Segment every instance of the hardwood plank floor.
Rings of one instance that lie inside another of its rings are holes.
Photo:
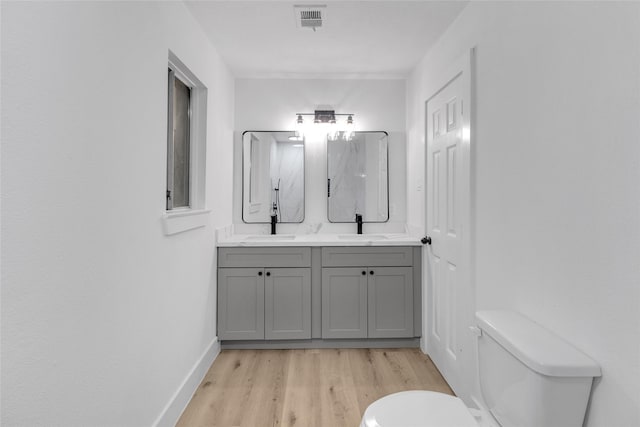
[[[418,349],[311,349],[307,350],[223,350],[212,365],[177,424],[181,427],[223,426],[228,427],[244,426],[249,427],[295,426],[310,427],[357,427],[367,406],[382,396],[399,391],[421,389],[453,394],[451,390],[429,358]]]

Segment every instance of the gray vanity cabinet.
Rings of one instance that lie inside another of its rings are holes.
[[[322,338],[367,338],[367,274],[364,268],[322,268]]]
[[[218,335],[220,340],[240,340],[309,339],[311,335],[311,273],[310,248],[219,248],[218,255]]]
[[[413,276],[411,267],[370,267],[367,292],[368,300],[368,338],[385,338],[410,337],[414,336],[413,323]]]
[[[276,339],[309,339],[311,335],[311,273],[310,268],[268,268],[265,273],[265,339],[271,340]]]
[[[314,348],[318,346],[413,345],[421,335],[421,247],[379,246],[293,247],[251,247],[218,247],[218,337],[227,348]]]
[[[218,273],[218,335],[220,340],[249,340],[264,339],[264,272],[262,268],[219,268]]]
[[[358,248],[338,247],[323,248],[322,259],[322,338],[401,338],[414,336],[414,310],[413,249],[406,247],[362,247]]]

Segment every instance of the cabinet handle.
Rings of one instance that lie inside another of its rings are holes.
[[[370,272],[370,275],[374,275],[374,271],[372,269]]]
[[[366,271],[362,271],[362,275],[366,275]]]
[[[263,274],[263,273],[261,270],[259,273],[258,271],[258,276],[262,276]]]
[[[266,276],[270,276],[272,274],[270,272],[266,272]]]

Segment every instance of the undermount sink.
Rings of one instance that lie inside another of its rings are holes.
[[[283,234],[279,235],[250,235],[245,238],[248,240],[293,240],[297,237],[294,235],[286,235]]]
[[[383,235],[375,234],[348,234],[344,235],[338,235],[339,240],[383,240],[387,239],[387,236]]]

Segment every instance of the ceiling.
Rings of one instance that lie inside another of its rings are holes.
[[[237,1],[185,1],[188,8],[236,76],[250,78],[273,77],[343,78],[347,77],[368,78],[404,78],[452,22],[466,5],[467,1],[334,1],[295,2],[291,1]],[[325,5],[323,26],[314,31],[308,28],[297,28],[294,4]]]

